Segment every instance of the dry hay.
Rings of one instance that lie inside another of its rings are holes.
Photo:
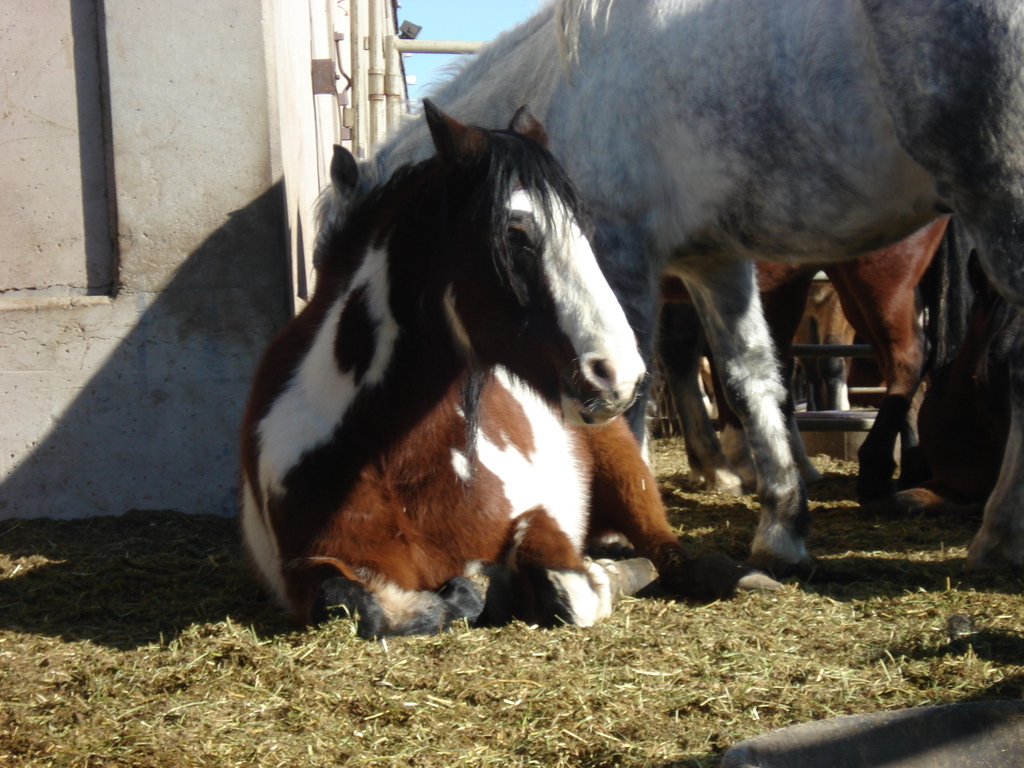
[[[519,624],[491,631],[459,627],[444,636],[365,642],[342,620],[315,631],[294,629],[259,594],[240,555],[233,521],[160,512],[75,522],[0,522],[0,766],[545,766],[715,766],[724,747],[765,730],[817,718],[934,703],[1021,697],[1024,668],[1022,574],[965,575],[961,567],[976,520],[919,520],[895,523],[862,517],[852,498],[852,466],[818,459],[829,480],[812,490],[815,521],[811,548],[820,566],[810,579],[770,594],[748,594],[727,602],[700,607],[658,598],[624,599],[611,619],[597,628],[542,631]],[[742,556],[756,524],[756,501],[691,493],[685,487],[682,452],[674,441],[661,441],[656,450],[659,478],[675,524],[696,547]]]

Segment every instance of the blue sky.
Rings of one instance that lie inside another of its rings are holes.
[[[490,40],[499,33],[528,17],[542,4],[543,0],[400,0],[399,21],[408,20],[423,27],[418,39],[443,40]],[[436,76],[436,72],[455,57],[437,54],[412,54],[405,60],[406,74],[416,76],[416,84],[409,87],[409,96],[413,99],[421,98],[424,89]]]

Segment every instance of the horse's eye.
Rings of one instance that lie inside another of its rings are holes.
[[[539,244],[526,229],[518,226],[510,226],[507,236],[510,256],[508,282],[519,304],[525,307],[530,301],[534,290],[540,279],[540,264],[538,256]]]
[[[509,245],[510,252],[514,254],[524,250],[534,252],[535,248],[534,242],[525,229],[517,226],[513,226],[509,228],[507,237]]]

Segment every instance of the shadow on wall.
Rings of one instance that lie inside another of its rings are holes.
[[[22,336],[47,352],[59,373],[25,371],[5,396],[7,406],[22,414],[7,412],[4,419],[37,419],[48,411],[37,404],[48,399],[52,426],[0,483],[0,517],[76,517],[122,513],[134,509],[172,509],[188,513],[235,514],[238,431],[251,378],[264,346],[289,317],[283,186],[280,182],[244,208],[236,211],[186,259],[170,282],[157,293],[122,293],[111,305],[9,314]],[[84,385],[75,375],[96,348],[107,356]],[[37,424],[28,424],[26,434],[42,434]],[[106,340],[120,338],[113,346]]]

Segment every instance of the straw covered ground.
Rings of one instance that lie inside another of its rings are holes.
[[[978,521],[958,519],[887,521],[863,517],[853,499],[853,465],[818,459],[829,479],[813,489],[814,526],[811,547],[819,568],[810,578],[773,593],[748,593],[728,602],[698,606],[655,597],[622,600],[612,618],[597,628],[537,630],[521,624],[486,631],[460,626],[444,636],[368,642],[355,638],[351,624],[341,620],[315,631],[295,629],[268,604],[246,569],[233,520],[160,512],[70,522],[0,521],[0,766],[430,766],[716,766],[723,750],[737,741],[780,726],[826,717],[928,704],[1023,697],[1024,683],[1024,574],[965,575],[965,549]],[[742,557],[756,522],[756,501],[689,492],[679,443],[666,439],[655,445],[659,479],[675,525],[698,548]]]

